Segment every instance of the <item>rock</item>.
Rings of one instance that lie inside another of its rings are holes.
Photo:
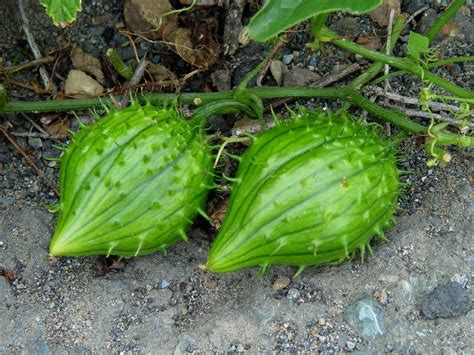
[[[372,50],[377,51],[381,48],[382,44],[380,37],[371,37],[362,36],[358,37],[356,42],[366,48]]]
[[[161,16],[173,10],[172,6],[168,0],[126,0],[124,7],[124,17],[129,27],[134,31],[142,34],[151,39],[167,39],[177,30],[177,14]]]
[[[283,63],[287,65],[291,63],[292,62],[294,58],[294,54],[287,54],[283,56]]]
[[[456,273],[450,280],[459,283],[463,288],[467,288],[466,287],[469,281],[467,275],[463,273]]]
[[[438,16],[435,10],[430,8],[423,12],[423,15],[420,20],[417,27],[416,32],[421,33],[425,33],[431,26],[434,22]]]
[[[369,295],[365,294],[354,303],[347,308],[343,314],[343,318],[347,321],[354,330],[358,332],[360,336],[373,338],[374,337],[382,336],[384,333],[384,317],[382,309],[374,299]]]
[[[270,67],[270,71],[278,86],[281,86],[283,79],[283,74],[285,70],[285,67],[283,62],[279,60],[273,60],[271,63]]]
[[[272,287],[273,291],[277,291],[286,288],[290,284],[291,280],[289,277],[280,275],[277,279],[273,284]]]
[[[330,29],[338,33],[339,34],[347,36],[353,36],[357,34],[360,30],[359,27],[359,23],[358,23],[356,18],[348,16],[340,19],[336,21],[332,24],[330,25]]]
[[[462,287],[458,282],[452,281],[444,285],[436,287],[433,292],[432,292],[421,301],[420,306],[421,314],[426,318],[430,319],[454,317],[459,316],[468,312],[471,310],[472,306],[467,290]]]
[[[43,144],[41,138],[35,137],[29,137],[27,141],[29,146],[35,149],[39,149],[42,148]]]
[[[167,288],[170,286],[170,282],[166,280],[162,280],[160,284],[160,286],[162,289]]]
[[[73,65],[75,68],[93,76],[102,84],[104,83],[104,74],[103,74],[100,60],[96,58],[90,54],[86,53],[79,47],[74,47],[71,53],[71,58]]]
[[[390,14],[392,9],[394,10],[394,19],[401,14],[401,7],[400,0],[384,0],[381,6],[369,13],[370,18],[378,24],[383,27],[387,27],[389,23]]]
[[[295,67],[290,71],[284,72],[283,79],[283,87],[297,87],[306,86],[319,80],[321,77],[320,75],[308,69],[304,68]]]
[[[468,43],[474,43],[474,23],[472,20],[471,13],[469,7],[463,6],[452,20],[445,24],[440,30],[439,35],[453,38],[464,41]]]
[[[212,81],[214,86],[216,87],[218,91],[226,91],[231,89],[231,75],[230,71],[226,69],[221,69],[223,70],[218,70],[212,73],[211,76]]]
[[[68,75],[65,85],[64,90],[66,95],[78,95],[95,96],[103,93],[104,89],[97,81],[83,72],[78,70],[71,70]]]

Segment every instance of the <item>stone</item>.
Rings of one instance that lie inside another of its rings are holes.
[[[90,54],[86,53],[79,47],[74,47],[71,53],[71,58],[73,65],[75,68],[95,77],[97,81],[103,84],[105,80],[104,74],[103,74],[100,60]]]
[[[170,282],[166,280],[162,280],[160,284],[160,286],[162,289],[167,288],[170,286]]]
[[[315,82],[319,80],[321,77],[320,75],[306,68],[295,67],[289,71],[284,73],[283,80],[283,87],[299,87],[306,86]]]
[[[378,24],[383,27],[387,27],[389,23],[390,14],[392,9],[394,10],[394,19],[401,14],[401,7],[400,0],[384,0],[381,6],[370,12],[369,17]]]
[[[83,72],[78,70],[71,70],[69,73],[65,84],[64,91],[66,95],[75,95],[96,96],[104,92],[104,88],[94,79]]]
[[[43,144],[41,138],[35,137],[29,137],[27,141],[29,146],[35,149],[39,149],[42,148]]]
[[[294,54],[287,54],[283,56],[283,63],[287,65],[291,63],[292,62],[294,58]]]
[[[177,28],[177,14],[161,16],[173,10],[172,6],[168,0],[126,0],[124,7],[124,17],[129,27],[134,31],[142,34],[151,39],[165,39],[170,38]]]
[[[358,332],[361,337],[371,338],[378,337],[384,335],[384,315],[382,309],[374,299],[368,294],[364,294],[344,311],[343,317],[356,332]]]
[[[357,35],[360,30],[359,27],[359,23],[358,23],[356,18],[348,16],[340,19],[336,21],[332,24],[330,25],[330,29],[338,33],[339,34],[346,36],[352,36]]]
[[[217,70],[211,74],[211,78],[214,86],[216,87],[219,92],[222,91],[226,91],[231,89],[231,73],[229,70],[225,69],[220,69],[222,70]]]
[[[422,300],[419,307],[422,315],[426,318],[430,319],[443,318],[456,317],[467,313],[471,310],[472,306],[467,290],[462,287],[458,282],[452,281],[448,283],[437,287]]]
[[[416,29],[416,32],[421,33],[425,33],[431,26],[437,18],[437,14],[435,10],[430,8],[425,11],[422,16],[420,20]]]
[[[286,288],[290,284],[291,280],[289,277],[280,275],[273,284],[272,287],[273,291],[277,291]]]
[[[273,60],[271,63],[270,67],[270,71],[278,86],[281,86],[283,79],[283,74],[285,70],[285,67],[283,62],[279,60]]]
[[[452,276],[451,281],[457,282],[458,283],[464,288],[466,288],[469,282],[468,276],[464,273],[458,273]]]

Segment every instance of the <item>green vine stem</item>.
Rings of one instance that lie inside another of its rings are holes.
[[[373,61],[388,64],[393,67],[415,74],[423,80],[429,81],[453,94],[453,95],[465,98],[474,98],[474,93],[460,87],[441,77],[436,75],[425,69],[415,64],[407,58],[399,58],[383,54],[379,52],[373,51],[365,48],[341,37],[327,28],[322,28],[320,34],[320,38],[332,43],[355,54],[358,54]]]
[[[465,0],[455,0],[436,20],[433,24],[424,35],[429,38],[430,44],[441,29],[457,12],[462,6],[465,2]]]
[[[474,61],[474,56],[460,56],[458,57],[454,57],[448,58],[427,64],[426,68],[433,68],[445,65],[462,62],[467,61]],[[396,77],[407,74],[407,72],[403,70],[399,70],[399,71],[390,72],[390,73],[379,78],[378,78],[371,83],[375,85],[388,79],[394,77]]]
[[[338,99],[348,101],[358,106],[372,114],[389,122],[409,132],[416,133],[427,133],[428,128],[411,120],[402,112],[386,109],[368,100],[350,86],[339,88],[307,88],[261,87],[246,89],[247,94],[254,95],[260,99],[274,99],[283,97],[290,98],[316,98]],[[7,102],[0,112],[36,112],[69,111],[102,107],[113,102],[112,98],[93,98],[84,99],[49,101],[32,101],[28,102],[16,101]],[[235,100],[236,90],[214,93],[183,93],[178,96],[174,94],[154,94],[137,95],[136,100],[153,103],[168,102],[178,99],[182,103],[192,104],[198,101],[200,105],[213,102],[216,108],[220,105],[225,105],[223,100]],[[474,147],[474,138],[447,132],[438,132],[438,144],[442,145],[455,144],[461,146],[467,146]],[[237,103],[234,110],[243,103]],[[204,106],[197,110],[207,110]]]

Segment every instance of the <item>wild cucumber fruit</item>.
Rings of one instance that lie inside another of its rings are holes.
[[[399,191],[399,175],[393,143],[383,140],[375,127],[365,126],[346,117],[311,113],[302,111],[298,120],[282,124],[254,138],[253,144],[243,155],[234,182],[226,216],[210,252],[207,267],[211,271],[224,272],[260,265],[263,269],[273,264],[286,264],[299,266],[301,272],[306,266],[339,263],[348,258],[359,248],[362,258],[374,234],[383,238],[383,229],[391,223]]]
[[[50,246],[50,254],[75,256],[86,255],[104,255],[137,256],[163,250],[180,239],[186,239],[186,231],[195,217],[203,209],[212,181],[212,155],[205,136],[200,126],[186,120],[173,108],[158,108],[151,105],[142,106],[135,104],[123,110],[112,110],[104,117],[90,126],[85,126],[75,135],[61,160],[60,175],[61,198],[59,203],[60,215]]]

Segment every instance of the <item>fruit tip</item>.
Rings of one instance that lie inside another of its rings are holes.
[[[208,271],[210,270],[207,264],[199,264],[197,267],[199,270]]]

